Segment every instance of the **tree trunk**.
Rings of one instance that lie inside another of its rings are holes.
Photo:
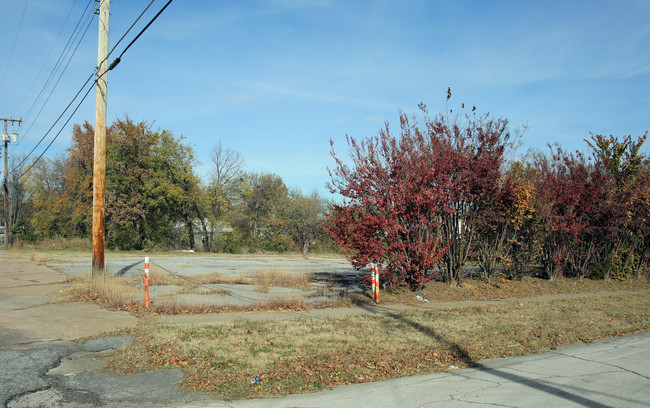
[[[191,250],[195,250],[195,240],[194,233],[193,224],[191,220],[187,221],[186,222],[187,229],[188,231],[189,245]]]

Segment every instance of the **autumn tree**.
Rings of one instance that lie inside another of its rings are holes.
[[[597,262],[611,250],[611,244],[616,238],[617,230],[620,225],[622,213],[611,195],[614,181],[601,167],[588,162],[581,152],[567,153],[558,147],[553,147],[549,157],[540,157],[537,164],[540,175],[538,189],[540,198],[538,211],[546,221],[540,259],[547,276],[552,279],[559,276],[582,277],[590,274],[590,266]]]
[[[299,190],[292,190],[289,194],[288,205],[284,208],[283,215],[284,230],[292,237],[303,255],[307,255],[311,246],[322,237],[324,232],[323,227],[324,217],[327,210],[327,202],[316,192],[309,195],[303,195]]]
[[[174,237],[172,233],[177,223],[184,224],[188,237],[189,246],[193,246],[194,232],[193,226],[194,216],[192,204],[199,181],[192,171],[195,163],[191,147],[183,143],[183,139],[166,130],[153,131],[147,122],[135,122],[127,116],[112,124],[107,135],[106,215],[107,219],[107,243],[121,249],[139,249],[149,245],[156,244],[169,247],[174,245],[180,237]]]
[[[615,181],[609,192],[610,207],[616,209],[616,222],[609,234],[607,241],[603,243],[607,249],[599,261],[600,271],[604,277],[611,277],[624,278],[632,274],[640,275],[641,271],[647,267],[648,242],[650,238],[648,224],[648,197],[650,188],[647,171],[650,162],[640,150],[647,137],[648,132],[634,140],[629,136],[624,136],[621,141],[618,137],[591,134],[591,140],[584,139],[592,150],[596,166],[600,168]],[[611,222],[611,214],[605,214],[607,221]]]
[[[537,207],[539,197],[538,186],[538,171],[528,162],[513,162],[507,169],[505,175],[506,182],[509,186],[512,201],[506,214],[507,220],[506,257],[504,267],[504,272],[507,278],[518,280],[531,271],[541,248],[542,229],[543,221]]]
[[[278,242],[278,232],[281,228],[281,213],[287,202],[288,190],[281,177],[271,173],[247,173],[242,176],[240,210],[239,226],[242,230],[244,237],[250,245],[250,249],[254,251],[261,247],[268,250],[285,249],[277,245],[284,246],[283,242]]]
[[[148,208],[145,198],[146,186],[153,175],[151,152],[154,143],[153,134],[149,125],[144,122],[136,123],[127,117],[112,124],[107,133],[106,182],[106,226],[107,232],[106,241],[108,246],[120,249],[141,249],[147,236],[145,228],[146,217]]]
[[[26,179],[25,187],[29,194],[30,231],[24,233],[33,234],[35,238],[42,238],[55,236],[68,237],[74,235],[73,220],[73,205],[65,185],[65,158],[57,157],[53,159],[43,158],[33,166]]]
[[[458,285],[463,267],[475,245],[477,220],[486,200],[494,191],[498,183],[506,145],[510,137],[505,120],[473,115],[453,116],[451,111],[429,118],[425,106],[420,104],[424,118],[422,127],[414,119],[400,113],[400,136],[396,137],[391,134],[388,124],[377,136],[361,140],[347,137],[350,156],[349,165],[331,149],[336,166],[331,172],[330,190],[344,197],[343,203],[334,206],[330,212],[328,230],[337,244],[355,251],[349,260],[359,269],[372,262],[385,265],[389,275],[396,281],[418,288],[431,279],[441,264],[449,284]]]
[[[8,192],[6,203],[8,204],[7,212],[9,217],[8,226],[11,231],[11,237],[24,228],[26,222],[25,218],[28,210],[26,200],[28,193],[26,183],[26,179],[23,175],[23,169],[17,166],[24,161],[24,156],[12,156],[8,161],[8,173],[6,177],[6,184],[7,190],[3,190],[3,197]],[[3,219],[3,223],[7,221]],[[2,215],[4,218],[4,211]]]
[[[201,199],[200,195],[199,180],[193,170],[196,163],[192,147],[184,142],[184,136],[176,137],[173,132],[166,130],[160,130],[153,133],[154,143],[152,147],[152,163],[153,176],[147,182],[148,189],[145,197],[151,205],[148,211],[154,213],[157,220],[166,219],[168,224],[183,223],[187,239],[187,243],[190,249],[196,249],[195,238],[196,228],[195,223],[200,214],[196,203]],[[167,235],[168,227],[163,224],[157,234]],[[158,235],[157,242],[163,241]],[[184,243],[184,237],[180,238]]]
[[[93,152],[94,130],[93,126],[86,121],[83,125],[74,124],[71,145],[66,151],[67,155],[64,178],[66,192],[69,196],[72,207],[72,232],[75,236],[86,237],[90,236],[92,225],[92,210],[93,194],[92,190],[94,153]],[[107,146],[110,140],[110,136],[107,133]]]
[[[515,230],[512,224],[512,215],[517,197],[517,190],[520,186],[515,178],[506,176],[501,180],[491,196],[485,202],[476,226],[478,236],[476,248],[476,258],[481,269],[482,274],[485,279],[490,280],[509,267],[511,260],[511,243]]]

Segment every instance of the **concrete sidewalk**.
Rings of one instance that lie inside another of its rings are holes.
[[[283,398],[264,400],[195,402],[180,406],[184,408],[266,408],[311,407],[334,408],[338,407],[375,408],[395,408],[444,407],[455,408],[495,406],[504,407],[648,407],[650,403],[650,331],[627,336],[607,339],[589,344],[581,344],[566,346],[537,355],[483,361],[480,368],[456,370],[446,373],[408,377],[372,383],[344,386],[318,393],[288,396]]]

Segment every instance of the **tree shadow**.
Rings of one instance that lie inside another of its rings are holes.
[[[116,276],[120,277],[125,275],[128,272],[134,267],[145,261],[143,260],[142,260],[126,266],[120,269],[115,275]]]
[[[469,367],[477,368],[483,372],[501,378],[510,382],[515,382],[538,391],[561,398],[586,407],[605,408],[609,406],[568,391],[559,387],[512,373],[493,368],[487,367],[472,358],[470,354],[463,348],[455,342],[449,340],[431,328],[410,319],[403,314],[392,312],[387,312],[387,309],[382,310],[380,306],[364,305],[366,306],[360,306],[370,313],[379,314],[393,319],[403,323],[448,347],[456,358],[461,361]]]

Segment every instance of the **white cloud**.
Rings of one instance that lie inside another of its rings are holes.
[[[245,94],[242,94],[238,95],[234,98],[228,99],[228,103],[232,105],[236,105],[254,101],[256,99],[251,96],[252,95]]]
[[[294,88],[279,86],[263,82],[248,82],[246,86],[262,91],[276,94],[320,101],[343,105],[365,108],[370,108],[394,111],[398,110],[399,106],[395,104],[371,99],[360,98],[312,91]]]

